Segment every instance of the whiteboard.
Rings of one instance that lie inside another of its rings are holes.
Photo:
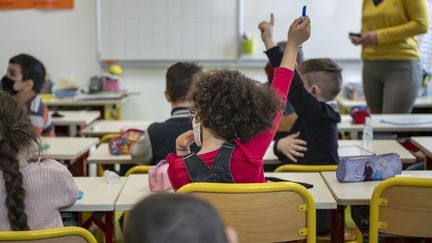
[[[134,61],[139,60],[159,61],[180,60],[237,60],[239,53],[239,41],[238,0],[98,0],[98,41],[100,60],[107,60]]]
[[[348,32],[360,32],[361,28],[361,20],[362,0],[321,0],[317,1],[303,0],[242,0],[242,31],[253,33],[254,39],[254,54],[248,56],[244,56],[244,59],[267,59],[262,51],[265,50],[260,37],[260,33],[257,27],[260,21],[270,19],[270,13],[274,13],[276,18],[274,29],[274,33],[275,43],[286,39],[289,26],[295,18],[300,17],[303,5],[307,5],[307,15],[310,16],[312,24],[312,33],[311,37],[303,46],[305,58],[310,58],[327,57],[335,59],[360,59],[361,48],[352,45],[348,37]]]

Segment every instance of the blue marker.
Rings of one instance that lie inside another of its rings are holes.
[[[302,17],[305,17],[306,16],[306,12],[307,8],[306,6],[307,5],[303,6],[302,13]]]

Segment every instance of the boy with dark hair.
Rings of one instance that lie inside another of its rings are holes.
[[[43,104],[41,99],[38,94],[39,94],[44,84],[46,72],[43,64],[38,60],[32,56],[25,54],[21,54],[11,58],[8,65],[7,72],[2,79],[2,90],[14,96],[15,96],[19,104],[27,106],[26,107],[32,123],[38,135],[47,136],[54,136],[54,127],[51,120],[47,106]]]
[[[190,103],[187,97],[194,75],[202,71],[202,67],[195,63],[179,62],[173,65],[167,70],[166,77],[166,87],[165,96],[167,100],[171,105],[172,109],[170,118],[163,122],[151,124],[145,133],[135,145],[131,148],[131,154],[133,162],[140,164],[149,164],[153,165],[165,158],[168,153],[175,153],[175,143],[177,136],[187,131],[192,129],[191,116],[189,109]],[[199,151],[195,146],[192,150]]]
[[[206,201],[190,195],[183,195],[177,194],[163,193],[161,194],[155,194],[146,198],[138,203],[131,212],[125,228],[125,242],[130,243],[164,243],[168,242],[187,243],[237,243],[237,236],[234,229],[224,226],[222,221],[216,210]]]
[[[341,69],[333,60],[326,58],[320,59],[313,59],[303,62],[299,68],[301,72],[300,74],[296,71],[289,94],[288,100],[293,106],[298,116],[298,118],[289,132],[279,133],[275,139],[274,152],[283,163],[318,164],[337,164],[339,160],[338,155],[338,137],[337,124],[341,119],[334,100],[341,89],[342,83]],[[266,53],[273,67],[279,67],[283,53],[280,47],[274,44],[272,34],[274,19],[269,22],[265,21],[261,22],[259,27],[261,31],[263,40],[267,50]]]

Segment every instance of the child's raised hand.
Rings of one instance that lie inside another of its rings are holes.
[[[194,134],[192,130],[190,130],[178,136],[176,140],[176,147],[177,155],[185,155],[189,153],[190,152],[189,147],[193,142],[194,144]]]
[[[262,21],[258,26],[259,30],[260,29],[262,41],[263,41],[266,47],[266,49],[269,49],[275,46],[273,39],[273,28],[275,20],[273,13],[272,13],[270,17],[270,21]]]
[[[311,24],[310,19],[307,15],[306,17],[300,17],[295,20],[294,21],[289,28],[287,45],[291,45],[294,47],[298,47],[307,40],[309,39],[311,32]]]

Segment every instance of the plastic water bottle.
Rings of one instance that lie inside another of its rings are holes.
[[[373,140],[373,133],[372,122],[372,118],[370,117],[366,117],[365,122],[365,124],[363,130],[363,145],[364,147],[368,147],[372,146]]]
[[[105,170],[104,173],[104,177],[105,181],[109,184],[114,184],[119,183],[121,182],[120,177],[119,175],[114,172],[109,170]]]

